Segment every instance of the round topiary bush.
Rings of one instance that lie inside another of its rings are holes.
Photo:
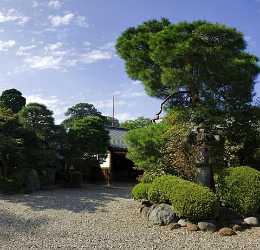
[[[172,204],[174,212],[180,217],[184,217],[193,221],[197,221],[214,217],[216,216],[218,211],[219,205],[217,197],[210,189],[201,185],[187,181],[183,180],[183,181],[178,183],[175,187],[170,197],[170,203]]]
[[[145,171],[141,177],[139,179],[140,182],[147,183],[151,183],[156,179],[161,176],[166,175],[161,171]]]
[[[240,167],[234,167],[225,169],[216,179],[216,188],[219,198],[224,206],[232,208],[236,212],[242,215],[246,215],[254,213],[260,208],[260,172],[252,168],[245,166]]]
[[[158,203],[168,203],[172,205],[174,211],[179,217],[183,217],[190,220],[195,221],[214,217],[217,213],[218,209],[218,203],[217,196],[208,188],[192,182],[183,179],[175,176],[168,176],[170,175],[157,178],[151,185],[148,194],[148,199],[153,202]]]
[[[170,175],[166,175],[157,178],[153,181],[150,187],[148,194],[148,199],[153,202],[156,203],[170,203],[170,197],[172,193],[175,186],[179,183],[181,179],[175,176]]]
[[[150,186],[150,184],[146,183],[138,183],[137,186],[136,184],[132,190],[132,197],[136,200],[140,200],[144,199],[147,200],[148,198],[148,193]]]

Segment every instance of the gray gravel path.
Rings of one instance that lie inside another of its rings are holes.
[[[88,185],[83,189],[77,190],[60,189],[53,191],[39,192],[29,195],[4,196],[0,194],[0,249],[112,249],[211,249],[245,249],[249,250],[254,249],[260,249],[260,228],[250,229],[230,238],[222,238],[216,234],[199,232],[189,233],[184,229],[170,230],[166,227],[150,226],[145,219],[140,216],[139,211],[139,204],[131,199],[129,195],[131,186],[123,184],[109,188],[104,186]]]

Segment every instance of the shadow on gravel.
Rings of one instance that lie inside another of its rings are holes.
[[[10,237],[10,232],[12,232],[15,234],[22,234],[32,232],[34,231],[41,226],[48,223],[48,220],[44,218],[40,217],[32,218],[27,218],[20,216],[8,213],[9,212],[1,209],[0,210],[0,240],[11,240]]]
[[[134,184],[117,184],[110,187],[103,185],[88,184],[81,189],[58,189],[50,191],[41,191],[31,194],[18,195],[8,196],[4,195],[0,195],[0,200],[20,204],[31,207],[33,211],[34,210],[39,211],[47,209],[62,210],[66,210],[71,211],[76,213],[83,212],[88,212],[93,213],[98,209],[102,209],[102,213],[106,211],[106,203],[115,200],[119,198],[124,198],[126,199],[131,198],[131,189]]]

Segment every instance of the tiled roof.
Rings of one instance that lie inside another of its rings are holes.
[[[117,128],[107,127],[109,128],[105,128],[109,131],[110,141],[110,147],[115,148],[123,149],[127,149],[127,147],[125,143],[124,142],[124,138],[125,134],[129,131],[126,129],[121,128]]]

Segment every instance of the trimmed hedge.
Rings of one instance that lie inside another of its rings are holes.
[[[139,177],[139,181],[145,183],[151,183],[156,179],[161,176],[166,175],[162,172],[158,171],[145,171],[141,177],[140,179]]]
[[[216,179],[217,189],[217,193],[220,199],[224,206],[232,208],[236,212],[242,215],[246,215],[254,213],[260,208],[260,172],[252,168],[245,166],[240,167],[234,167],[225,169]]]
[[[140,183],[136,185],[132,190],[132,197],[136,200],[140,200],[144,199],[147,200],[148,198],[148,191],[150,187],[151,184],[145,183]]]
[[[150,201],[158,203],[166,202],[171,204],[175,213],[180,217],[183,217],[195,221],[214,217],[217,214],[219,205],[218,203],[217,196],[208,188],[192,182],[183,179],[175,176],[163,176],[158,178],[152,183],[148,193],[148,197]]]
[[[148,194],[148,198],[151,202],[158,203],[170,203],[170,198],[174,188],[179,183],[180,179],[179,177],[168,175],[164,175],[166,176],[159,177],[154,180],[149,190]]]

